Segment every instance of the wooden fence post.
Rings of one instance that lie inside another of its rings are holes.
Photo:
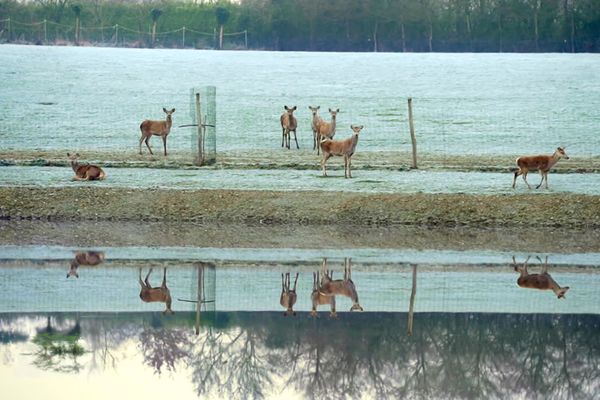
[[[412,107],[412,98],[408,98],[408,110],[409,126],[411,138],[412,146],[412,164],[411,169],[417,169],[417,149],[415,132],[414,127]]]
[[[197,128],[198,140],[198,153],[196,157],[197,165],[204,165],[204,121],[202,120],[201,107],[200,93],[196,92],[195,95],[195,107]]]

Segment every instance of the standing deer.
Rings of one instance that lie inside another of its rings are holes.
[[[166,121],[145,120],[140,124],[141,136],[139,143],[139,154],[142,155],[142,143],[144,141],[151,155],[153,153],[149,144],[149,140],[152,135],[161,136],[163,141],[164,149],[164,156],[167,156],[167,149],[166,145],[167,141],[167,136],[169,135],[172,124],[172,115],[175,111],[175,108],[171,109],[170,111],[163,107],[163,110],[166,115]]]
[[[557,298],[564,298],[566,293],[569,289],[569,286],[561,287],[551,276],[547,271],[548,265],[547,266],[548,256],[545,257],[545,261],[540,274],[529,274],[527,270],[527,264],[530,257],[528,256],[522,266],[517,266],[514,255],[513,258],[513,262],[514,270],[520,274],[520,275],[517,281],[519,287],[544,290],[551,289],[557,296]]]
[[[333,280],[333,272],[331,271],[326,272],[325,276],[319,288],[319,293],[325,296],[335,296],[339,295],[347,297],[351,299],[353,304],[350,309],[350,311],[363,311],[363,309],[360,305],[356,288],[351,278],[351,259],[344,259],[344,279]]]
[[[318,147],[319,145],[318,134],[319,127],[322,122],[323,124],[323,119],[318,115],[318,111],[320,108],[320,106],[312,107],[313,106],[308,106],[312,114],[311,126],[313,133],[313,150],[317,149],[318,152],[319,151]]]
[[[282,272],[282,292],[280,298],[280,303],[287,311],[282,315],[287,316],[296,315],[296,312],[292,310],[297,300],[296,287],[299,274],[297,272],[295,279],[293,289],[290,290],[290,274],[289,272],[284,275]]]
[[[545,187],[547,190],[548,186],[547,178],[549,170],[562,158],[569,159],[563,147],[558,147],[552,155],[523,156],[516,159],[516,163],[519,169],[514,174],[512,188],[514,189],[516,184],[516,180],[519,175],[522,175],[525,182],[530,190],[531,188],[526,178],[529,170],[539,170],[541,177],[540,184],[536,186],[536,189],[540,188],[542,184],[545,180]]]
[[[74,260],[72,260],[70,265],[70,269],[67,274],[66,278],[73,276],[79,279],[78,268],[80,265],[84,265],[93,266],[101,264],[104,260],[105,256],[103,252],[91,251],[85,252],[77,252],[75,255]]]
[[[139,270],[139,282],[141,286],[140,297],[143,302],[161,302],[166,304],[166,308],[163,312],[163,314],[172,314],[175,312],[171,309],[172,299],[166,281],[166,274],[167,268],[164,268],[163,280],[160,287],[151,287],[148,279],[153,270],[151,267],[143,282],[141,277],[142,273],[142,267]]]
[[[327,176],[326,167],[327,160],[332,156],[344,156],[344,166],[345,178],[352,178],[351,169],[351,158],[355,151],[357,145],[359,133],[363,129],[363,125],[359,126],[350,125],[353,132],[352,137],[342,140],[337,140],[325,139],[321,141],[320,146],[322,150],[322,158],[321,163],[323,174],[323,176]]]
[[[87,164],[82,164],[78,162],[79,154],[77,153],[73,155],[66,153],[70,160],[71,166],[76,175],[71,180],[78,181],[82,181],[103,180],[106,178],[106,174],[101,167],[94,165]]]
[[[287,147],[287,149],[290,149],[290,132],[294,131],[295,140],[298,150],[299,148],[296,135],[297,121],[293,113],[297,108],[296,106],[290,108],[284,105],[285,112],[280,116],[280,121],[282,129],[282,147]]]
[[[310,314],[313,318],[317,316],[317,306],[330,304],[330,318],[337,318],[336,307],[336,303],[335,296],[326,296],[321,293],[319,289],[321,285],[320,274],[319,272],[313,272],[313,289],[311,293],[311,298],[312,306]]]
[[[333,139],[336,132],[336,120],[337,114],[340,110],[339,109],[333,110],[329,107],[329,111],[331,115],[331,120],[332,121],[328,122],[321,120],[321,122],[317,128],[317,154],[319,154],[320,143],[324,139]]]

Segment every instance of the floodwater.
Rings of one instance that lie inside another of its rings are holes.
[[[329,119],[328,108],[341,109],[337,120],[339,137],[350,136],[350,124],[364,124],[359,150],[410,150],[406,99],[413,96],[416,131],[420,150],[425,153],[518,155],[532,153],[548,153],[560,145],[566,146],[572,156],[586,157],[600,155],[600,136],[596,133],[600,119],[600,54],[449,54],[244,52],[1,45],[0,50],[0,106],[0,147],[5,150],[31,149],[54,149],[80,151],[87,149],[136,151],[139,137],[139,124],[143,119],[164,119],[163,107],[177,108],[168,147],[181,150],[191,149],[191,128],[177,128],[191,122],[190,109],[191,88],[211,85],[217,87],[217,151],[280,148],[281,134],[279,119],[284,104],[297,107],[298,135],[302,148],[312,148],[309,105],[320,105],[322,117]]]
[[[202,189],[299,191],[313,190],[376,193],[458,193],[481,194],[514,194],[512,187],[513,173],[504,173],[421,171],[357,170],[353,171],[353,179],[344,179],[344,170],[328,168],[328,177],[322,177],[322,172],[316,166],[314,170],[216,169],[182,170],[135,168],[105,168],[108,179],[103,181],[89,182],[72,181],[73,172],[71,168],[45,167],[0,167],[0,186],[73,187],[87,186],[102,187],[181,189],[185,190]],[[549,190],[529,190],[520,176],[517,181],[516,192],[545,194],[552,193],[570,193],[600,195],[600,174],[574,174],[549,174]],[[533,188],[541,181],[538,173],[531,173],[527,179]]]
[[[596,246],[578,250],[577,235],[547,231],[539,234],[558,236],[552,251],[513,251],[492,243],[469,247],[468,242],[477,232],[457,231],[457,243],[468,243],[459,249],[439,243],[435,232],[421,232],[429,248],[406,245],[372,247],[357,240],[345,247],[323,244],[318,248],[297,246],[251,247],[243,242],[229,246],[162,245],[159,237],[151,246],[124,244],[116,230],[111,244],[100,246],[59,244],[56,237],[48,240],[54,244],[37,244],[27,229],[21,240],[0,235],[0,381],[12,398],[46,397],[59,399],[154,396],[163,395],[181,399],[210,398],[568,398],[593,398],[599,389],[600,342],[596,339],[600,324],[600,255]],[[342,279],[348,265],[355,296],[335,295],[335,315],[330,304],[316,305],[317,316],[313,316],[314,273],[331,270],[333,279]],[[285,308],[280,305],[282,274],[288,273],[297,295],[293,316],[284,316]],[[540,274],[545,270],[557,286],[553,291],[518,286],[518,276]],[[143,302],[140,293],[145,278],[151,287],[159,287],[164,279],[172,301]],[[93,232],[93,225],[82,224],[76,235]],[[359,303],[363,311],[349,311],[354,303]],[[1,232],[20,227],[3,225]]]

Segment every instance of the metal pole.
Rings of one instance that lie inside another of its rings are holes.
[[[198,153],[196,156],[196,165],[203,165],[204,161],[204,148],[203,127],[203,123],[201,111],[201,106],[200,93],[196,93],[195,96],[196,101],[195,102],[196,120],[197,124],[198,144]]]
[[[412,98],[408,98],[408,108],[409,126],[411,138],[412,146],[412,169],[417,169],[417,149],[415,132],[414,127],[412,107]]]

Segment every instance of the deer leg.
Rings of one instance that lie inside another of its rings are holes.
[[[144,141],[145,137],[142,133],[142,135],[139,142],[139,153],[141,156],[142,152],[142,144]]]
[[[285,128],[282,128],[282,143],[281,147],[284,147],[285,135]]]
[[[320,150],[321,144],[320,145],[321,139],[321,137],[319,133],[317,131],[316,135],[316,139],[317,153],[318,156],[320,154]]]
[[[163,143],[164,149],[164,156],[167,156],[167,146],[166,148],[167,140],[167,136],[165,135],[166,136],[162,136]]]
[[[149,287],[150,287],[149,278],[150,275],[153,270],[153,268],[150,268],[147,275],[146,274],[145,280],[145,284]]]
[[[539,189],[544,181],[545,175],[544,171],[540,170],[541,179],[540,183],[536,186],[536,189]]]
[[[291,135],[291,134],[290,130],[286,130],[286,148],[289,149],[290,149]]]
[[[295,293],[296,289],[297,282],[299,275],[299,273],[296,273],[296,274],[294,285],[293,290]]]
[[[515,189],[516,181],[517,177],[522,174],[520,167],[514,174],[512,188]]]
[[[548,256],[545,256],[545,261],[543,265],[541,273],[543,274],[547,274],[548,264]]]
[[[145,139],[145,143],[151,155],[152,153],[153,155],[153,153],[149,144],[150,135],[149,137],[148,135]]]
[[[296,130],[292,131],[294,132],[295,141],[297,146],[297,149],[299,149],[299,147],[297,139]]]
[[[143,283],[141,275],[142,273],[142,268],[139,268],[139,282],[142,288],[147,287],[144,285],[144,281]]]
[[[527,176],[527,171],[523,171],[522,174],[523,179],[527,185],[530,190],[531,188],[531,187],[529,183],[528,183],[526,178]]]
[[[166,273],[167,269],[165,266],[163,273],[163,280],[161,286],[162,288],[166,288],[167,287],[166,280]]]

